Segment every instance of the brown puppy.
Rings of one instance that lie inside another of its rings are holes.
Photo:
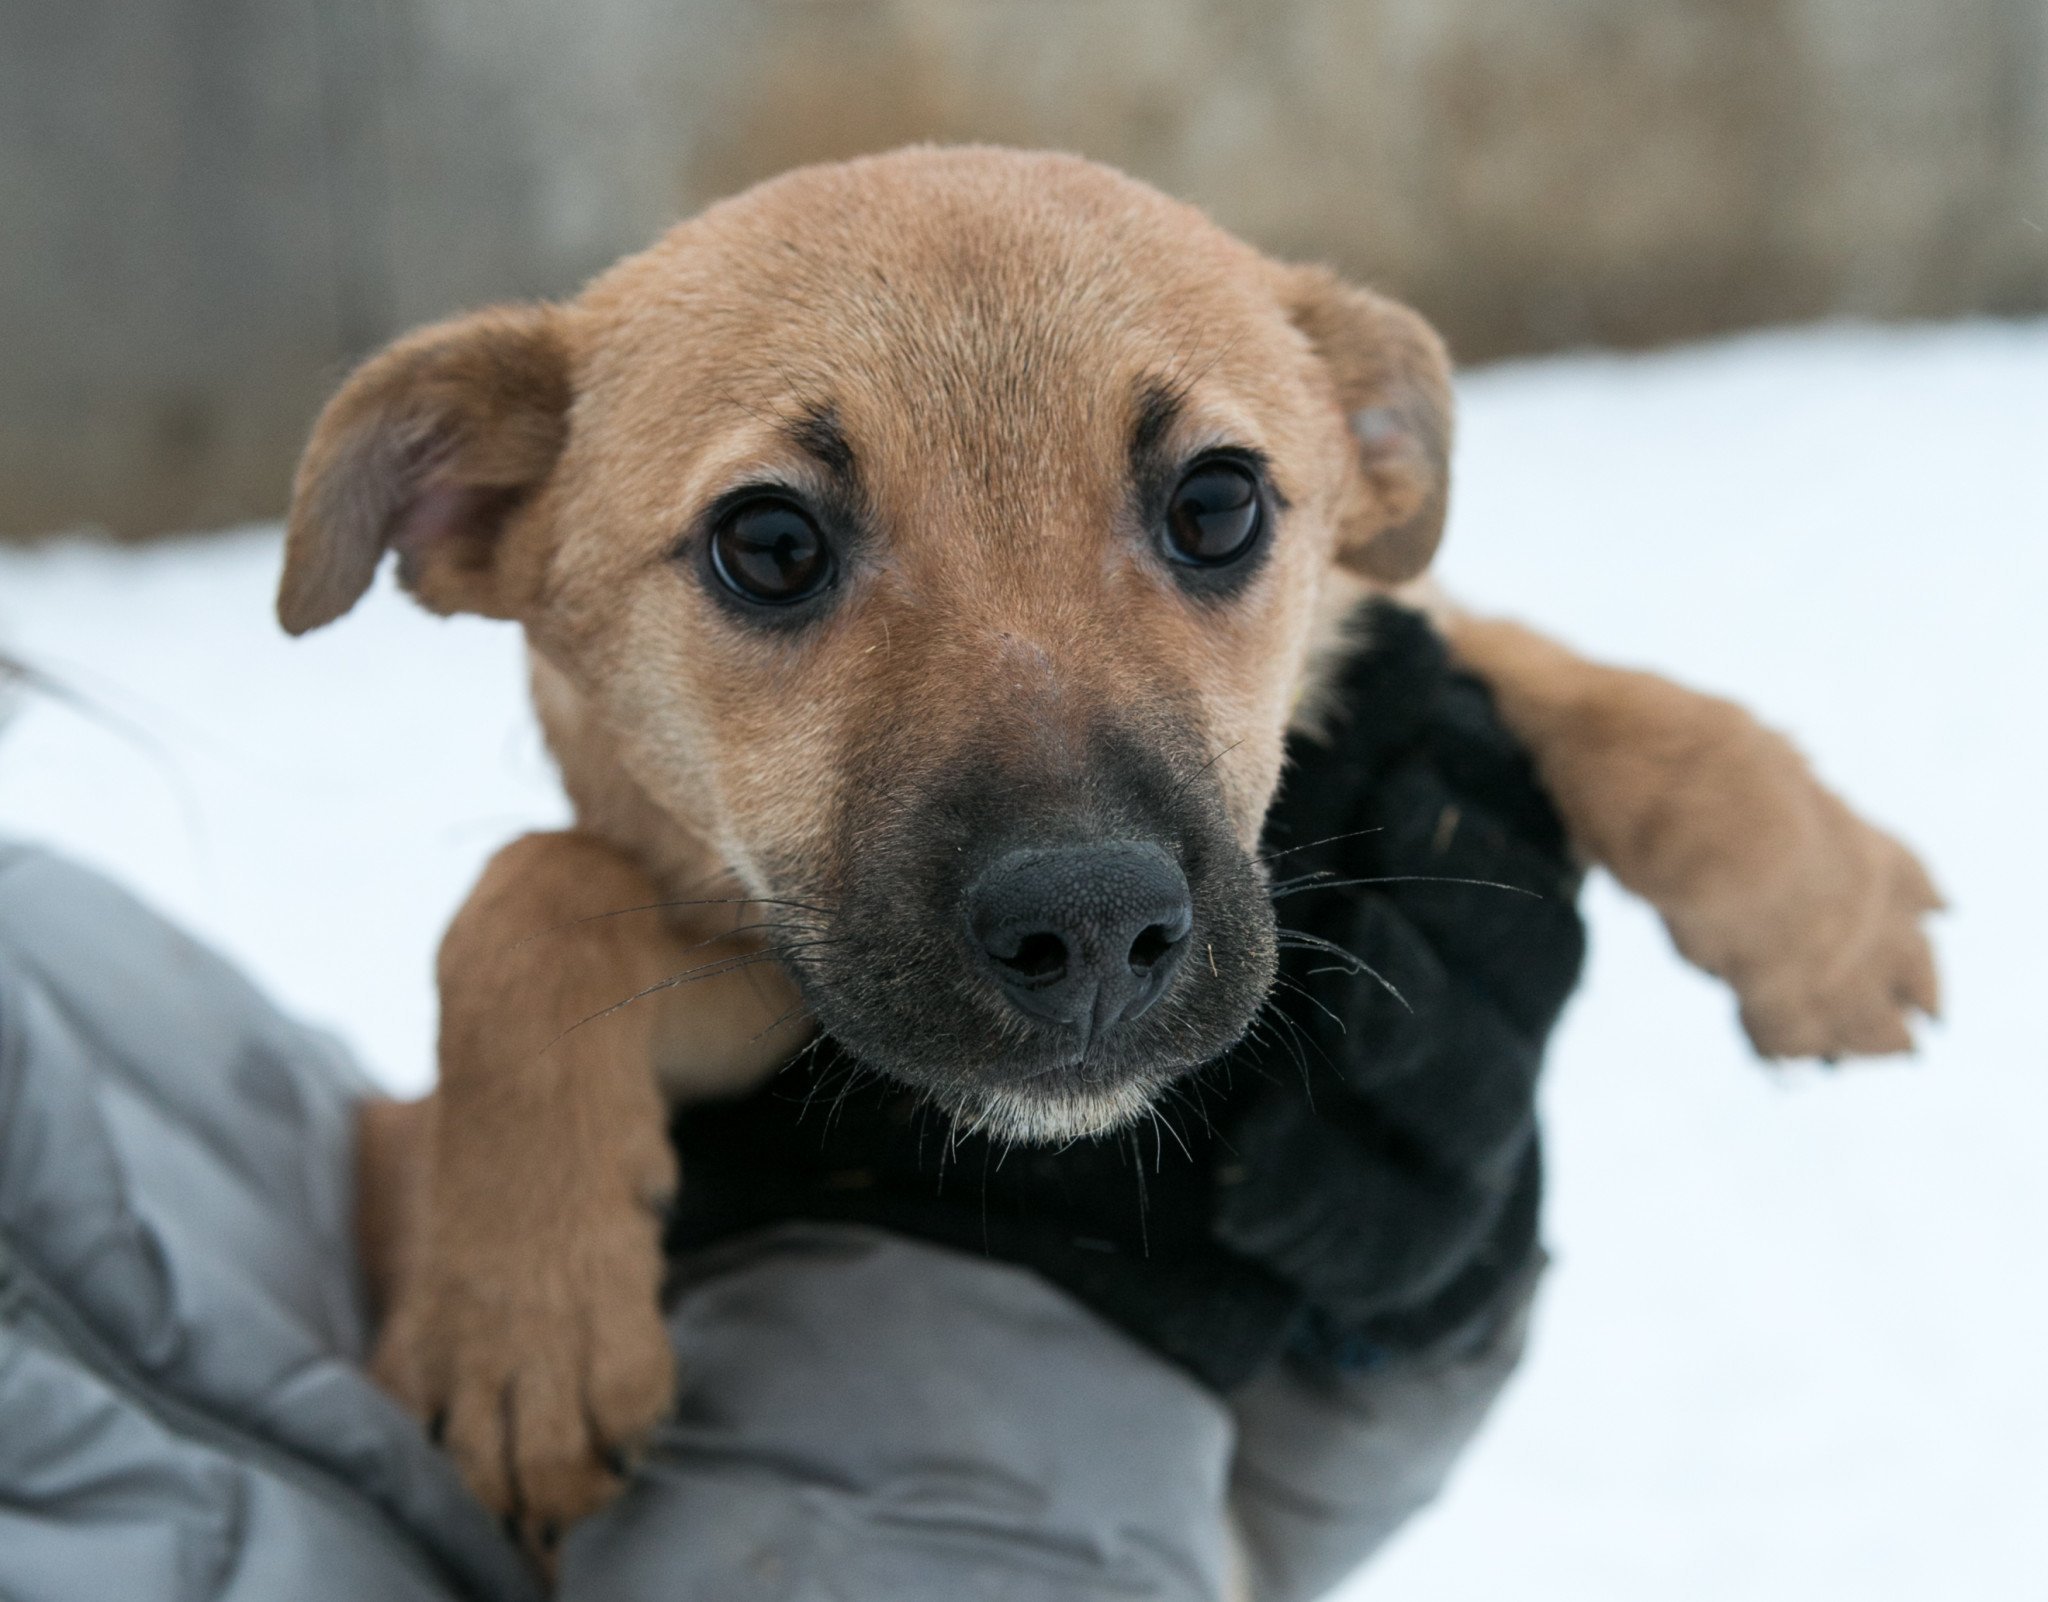
[[[658,1315],[657,1207],[675,1181],[660,1090],[686,1098],[753,1082],[821,1026],[870,1063],[924,1087],[959,1119],[1056,1139],[1128,1121],[1169,1080],[1231,1046],[1263,1001],[1275,963],[1273,923],[1254,853],[1291,723],[1313,715],[1316,680],[1363,596],[1419,579],[1444,522],[1451,391],[1443,347],[1414,313],[1320,271],[1274,264],[1177,203],[1102,167],[1062,156],[924,149],[794,173],[706,211],[564,304],[491,310],[416,333],[365,364],[323,414],[296,483],[279,613],[299,633],[348,610],[388,550],[425,606],[519,620],[531,642],[536,703],[578,815],[574,831],[519,840],[495,858],[442,948],[441,1087],[421,1115],[381,1114],[368,1125],[365,1229],[388,1295],[378,1372],[421,1415],[438,1418],[470,1483],[539,1545],[616,1488],[616,1461],[670,1402],[672,1366]],[[1919,919],[1937,900],[1917,862],[1821,788],[1790,748],[1734,708],[1649,677],[1595,667],[1514,626],[1468,620],[1418,589],[1534,753],[1586,852],[1659,906],[1684,953],[1735,984],[1753,1040],[1769,1055],[1899,1051],[1936,986]]]

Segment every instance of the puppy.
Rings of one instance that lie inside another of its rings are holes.
[[[577,815],[574,829],[515,841],[489,865],[441,949],[440,1088],[420,1109],[379,1109],[366,1127],[365,1232],[388,1310],[375,1367],[392,1392],[437,1426],[475,1491],[539,1549],[617,1489],[621,1458],[671,1403],[673,1366],[659,1315],[659,1212],[676,1182],[663,1105],[754,1084],[817,1029],[940,1102],[956,1120],[1029,1140],[1066,1140],[1128,1122],[1167,1084],[1232,1046],[1264,1001],[1275,967],[1275,929],[1255,851],[1291,725],[1314,716],[1318,683],[1364,597],[1389,589],[1430,608],[1535,758],[1583,852],[1655,904],[1685,955],[1733,984],[1752,1040],[1768,1056],[1898,1052],[1937,991],[1921,918],[1938,900],[1918,862],[1820,786],[1789,746],[1730,704],[1583,660],[1519,626],[1465,617],[1425,587],[1445,515],[1452,392],[1444,347],[1415,313],[1320,270],[1273,263],[1188,208],[1103,167],[1060,155],[929,147],[792,173],[709,209],[565,303],[488,309],[405,337],[356,371],[318,420],[295,483],[278,611],[295,635],[347,612],[387,554],[427,608],[517,620],[530,641],[534,701]]]

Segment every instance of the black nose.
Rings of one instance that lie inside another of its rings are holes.
[[[1180,963],[1192,923],[1191,892],[1177,863],[1156,844],[1118,842],[1077,847],[1013,851],[992,864],[970,885],[964,901],[971,936],[1008,997],[1021,1011],[1043,1020],[1074,1025],[1082,1031],[1083,1050],[1119,1021],[1138,1016],[1158,998]]]

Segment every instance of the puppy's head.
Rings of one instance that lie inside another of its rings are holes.
[[[1449,386],[1441,346],[1414,314],[1317,271],[1278,266],[1150,188],[1078,159],[987,150],[921,150],[796,172],[710,210],[607,273],[572,304],[492,310],[412,335],[366,364],[327,408],[295,485],[280,615],[294,633],[331,621],[359,597],[387,549],[425,605],[518,619],[642,792],[784,920],[785,958],[822,1025],[862,1059],[933,1090],[961,1116],[1041,1139],[1102,1129],[1138,1113],[1162,1084],[1234,1044],[1263,1001],[1274,971],[1275,930],[1255,849],[1335,574],[1395,583],[1426,566],[1442,525]]]

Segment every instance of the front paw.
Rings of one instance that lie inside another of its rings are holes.
[[[586,1235],[550,1258],[473,1253],[423,1264],[392,1309],[372,1359],[376,1378],[438,1435],[473,1491],[545,1569],[552,1569],[555,1546],[570,1524],[605,1504],[622,1489],[624,1466],[673,1405],[676,1369],[659,1308],[660,1253],[650,1240],[599,1242]]]
[[[1709,931],[1673,931],[1724,954],[1724,972],[1737,992],[1743,1026],[1756,1051],[1768,1058],[1822,1058],[1903,1053],[1914,1049],[1913,1026],[1919,1016],[1939,1013],[1939,980],[1924,918],[1944,905],[1924,866],[1905,845],[1858,817],[1838,798],[1814,784],[1801,826],[1745,894],[1716,901]]]

